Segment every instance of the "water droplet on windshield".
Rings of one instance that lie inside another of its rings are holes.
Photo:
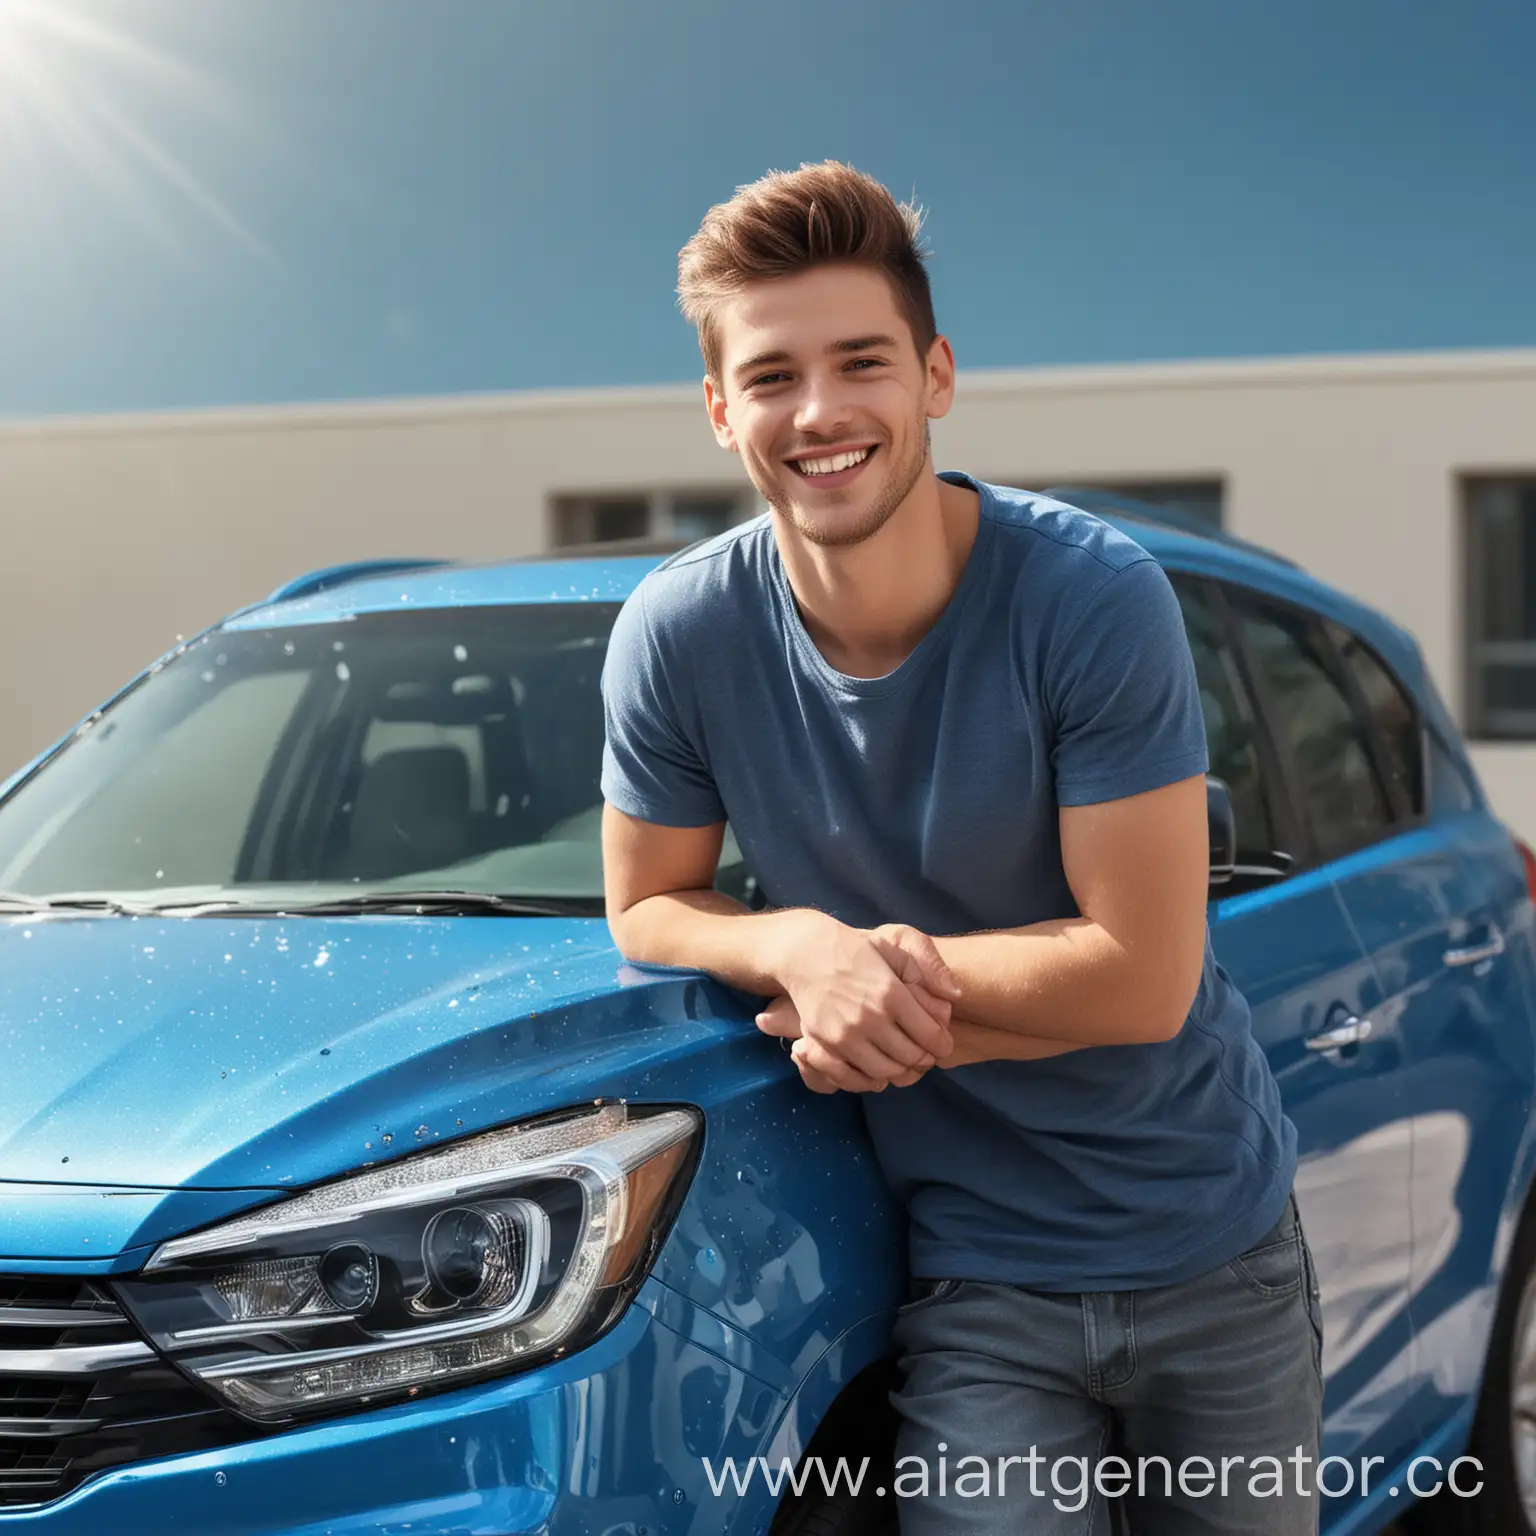
[[[454,647],[453,654],[456,661],[462,662],[468,661],[468,652],[466,646],[459,644]]]
[[[338,680],[345,682],[349,680],[350,676],[350,670],[348,666],[345,662],[339,662],[335,669],[335,674]]]
[[[386,1145],[390,1144],[393,1138],[391,1133],[387,1132],[382,1134],[381,1138],[381,1142]]]
[[[323,968],[328,964],[330,957],[330,952],[326,949],[322,948],[318,953],[314,961],[314,968]]]

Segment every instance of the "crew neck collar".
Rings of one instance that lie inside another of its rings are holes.
[[[847,694],[872,697],[893,693],[924,671],[934,655],[941,651],[980,578],[995,525],[989,486],[962,472],[944,471],[937,478],[976,491],[980,501],[977,531],[959,578],[942,612],[906,658],[894,670],[873,678],[856,677],[839,671],[826,660],[807,630],[775,540],[772,540],[771,569],[785,611],[785,621],[794,642],[810,670],[830,687]]]

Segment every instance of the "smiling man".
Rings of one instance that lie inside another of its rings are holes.
[[[721,447],[738,454],[771,512],[669,561],[644,581],[619,616],[605,672],[604,847],[609,919],[622,952],[640,962],[698,968],[771,999],[758,1026],[786,1040],[810,1090],[858,1092],[884,1173],[909,1212],[912,1298],[897,1316],[903,1458],[1096,1458],[1113,1442],[1129,1457],[1166,1457],[1136,1496],[1139,1533],[1315,1531],[1316,1495],[1242,1469],[1208,1489],[1182,1463],[1317,1454],[1321,1400],[1320,1325],[1309,1257],[1290,1193],[1296,1141],[1242,999],[1212,958],[1206,927],[1205,743],[1193,668],[1176,600],[1160,568],[1135,542],[1075,508],[932,467],[928,427],[954,400],[955,358],[936,328],[915,213],[851,168],[831,162],[765,178],[711,211],[681,255],[680,296],[701,338],[708,418]],[[1084,1531],[1084,1514],[1017,1474],[1006,1496],[902,1501],[903,1533]],[[755,913],[711,889],[727,820],[773,908]],[[1108,1529],[1108,1504],[1097,1497],[1089,1530]]]

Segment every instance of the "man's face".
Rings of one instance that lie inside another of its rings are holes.
[[[750,479],[772,507],[809,541],[826,546],[854,545],[876,534],[910,493],[928,464],[928,420],[946,413],[953,394],[953,362],[943,338],[922,358],[887,278],[876,269],[856,266],[825,266],[786,278],[754,282],[718,311],[721,379],[706,381],[706,402],[721,445],[741,454]]]

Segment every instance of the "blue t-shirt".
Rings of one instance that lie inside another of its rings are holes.
[[[844,676],[827,663],[804,628],[766,515],[673,558],[644,579],[617,619],[603,676],[607,737],[601,788],[608,802],[636,818],[673,827],[728,823],[773,906],[818,908],[860,928],[897,920],[942,936],[1080,916],[1063,871],[1057,809],[1122,798],[1204,773],[1208,761],[1196,680],[1179,606],[1161,566],[1135,542],[1095,517],[1050,499],[947,474],[980,494],[980,526],[954,594],[934,626],[896,670],[874,680]],[[1279,1220],[1295,1171],[1295,1137],[1241,995],[1213,958],[1208,939],[1201,987],[1183,1029],[1168,1042],[1087,1048],[1048,1060],[930,1070],[916,1085],[861,1098],[884,1175],[909,1211],[912,1274],[1000,1281],[1051,1292],[1129,1289],[1174,1283],[1211,1269],[1252,1245]]]

